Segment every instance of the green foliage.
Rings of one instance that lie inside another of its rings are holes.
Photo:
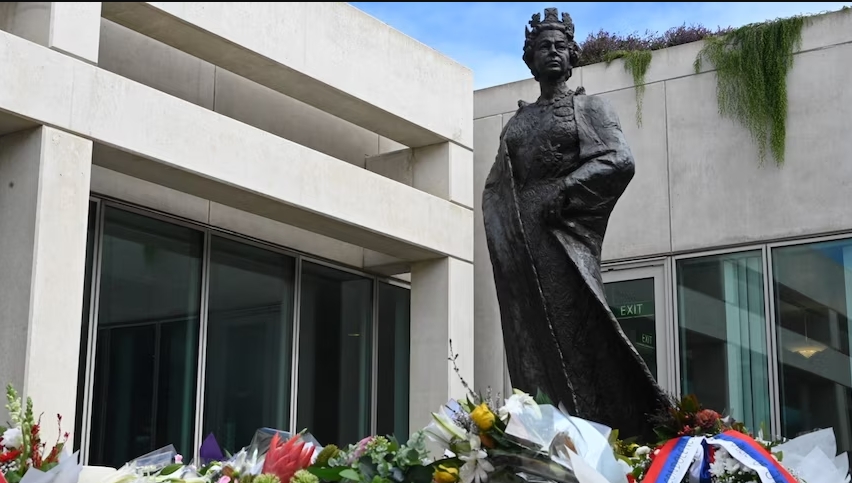
[[[708,38],[704,47],[697,56],[694,66],[696,73],[700,71],[704,60],[709,61],[716,69],[718,81],[717,96],[720,115],[737,120],[749,130],[758,147],[760,162],[764,162],[768,149],[779,166],[784,163],[785,153],[787,109],[788,105],[786,77],[793,64],[793,51],[800,46],[805,17],[797,16],[764,23],[751,24],[738,28],[723,36]]]
[[[329,460],[338,456],[340,452],[339,448],[333,444],[329,444],[323,448],[317,457],[316,462],[317,466],[325,466]]]
[[[620,50],[606,53],[604,57],[608,66],[613,61],[620,58],[624,60],[624,69],[632,76],[634,84],[636,87],[636,122],[640,128],[642,124],[642,110],[643,98],[645,90],[645,81],[646,75],[652,60],[652,52],[649,50]]]
[[[539,388],[535,397],[534,396],[534,400],[537,404],[542,405],[553,404],[552,400],[551,400],[547,394],[546,394]]]

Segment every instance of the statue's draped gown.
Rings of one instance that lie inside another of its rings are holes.
[[[610,214],[634,174],[634,160],[623,136],[618,119],[608,102],[595,96],[575,95],[571,91],[549,104],[540,101],[522,106],[501,133],[497,158],[486,181],[482,207],[501,314],[504,339],[513,387],[535,394],[539,389],[556,402],[561,402],[574,415],[619,429],[621,436],[654,437],[648,416],[666,405],[666,397],[652,377],[644,361],[625,336],[605,300],[600,271],[601,246]],[[552,203],[561,203],[552,215]]]

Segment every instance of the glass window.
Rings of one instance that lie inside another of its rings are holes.
[[[836,434],[839,452],[852,450],[852,359],[850,355],[851,336],[849,316],[852,311],[852,239],[778,248],[772,251],[781,407],[781,429],[784,436],[793,437],[800,433],[832,426]]]
[[[301,278],[300,306],[298,404],[297,413],[298,430],[308,428],[321,444],[347,445],[355,442],[371,433],[370,419],[372,395],[371,384],[372,349],[373,284],[371,279],[304,261]]]
[[[84,289],[82,305],[82,316],[80,346],[78,362],[78,374],[77,378],[78,384],[76,404],[76,418],[77,428],[82,427],[83,415],[83,406],[85,389],[89,323],[91,307],[92,274],[94,263],[93,259],[96,233],[97,210],[98,206],[96,202],[90,201],[89,206],[87,232],[86,261],[84,279]],[[82,432],[78,429],[73,433],[73,447],[75,451],[80,449]]]
[[[192,455],[196,397],[197,361],[203,234],[196,230],[110,207],[105,206],[94,377],[89,464],[118,467],[131,459],[168,444],[174,444],[179,453]]]
[[[250,443],[255,431],[263,426],[289,431],[289,424],[295,260],[289,256],[213,235],[211,239],[204,412],[204,433],[213,432],[222,448],[234,453]]]
[[[655,282],[653,278],[640,279],[611,282],[605,284],[605,296],[611,310],[619,322],[624,333],[642,357],[654,377],[657,377],[656,323],[655,308],[655,293],[654,288]]]
[[[377,340],[378,346],[377,379],[377,435],[394,435],[401,444],[409,438],[409,405],[410,303],[410,290],[382,282],[378,284],[378,333]]]
[[[677,262],[677,298],[680,347],[682,394],[695,394],[705,406],[726,411],[755,431],[762,427],[769,428],[770,422],[768,364],[767,354],[762,255],[761,250],[681,260]]]

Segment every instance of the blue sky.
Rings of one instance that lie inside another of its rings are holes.
[[[578,42],[600,29],[622,34],[636,33],[643,34],[647,31],[663,32],[678,25],[701,24],[709,28],[737,26],[781,17],[838,10],[848,2],[673,2],[615,3],[593,2],[553,2],[549,3],[527,2],[458,2],[350,2],[354,6],[474,70],[474,86],[478,89],[529,78],[529,72],[521,59],[524,28],[533,13],[542,12],[545,7],[556,7],[561,11],[566,10],[572,15],[576,28],[576,38]]]

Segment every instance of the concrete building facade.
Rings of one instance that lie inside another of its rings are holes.
[[[12,383],[46,415],[61,414],[87,464],[115,465],[169,443],[189,455],[210,432],[230,451],[248,444],[256,427],[310,428],[321,442],[349,443],[375,431],[402,434],[428,423],[429,413],[463,390],[456,371],[473,383],[473,87],[471,71],[345,3],[10,2],[0,5],[0,297],[0,379]],[[448,359],[450,340],[458,357],[455,367]]]
[[[0,8],[0,229],[0,378],[17,386],[45,415],[61,414],[87,464],[113,466],[169,443],[187,455],[211,432],[229,451],[244,445],[258,426],[311,430],[322,443],[349,443],[374,432],[403,435],[428,423],[429,413],[464,390],[456,371],[475,389],[511,390],[479,201],[501,130],[521,99],[535,101],[538,87],[532,79],[474,92],[471,71],[344,3],[82,2],[5,2]],[[786,166],[759,165],[755,145],[739,124],[718,115],[712,66],[697,74],[692,67],[700,42],[655,52],[646,80],[641,127],[635,121],[636,89],[620,61],[576,68],[571,82],[613,102],[636,159],[636,176],[613,214],[604,247],[606,295],[617,317],[666,390],[697,393],[705,404],[787,436],[816,427],[834,426],[841,449],[852,450],[852,216],[845,203],[852,183],[852,92],[846,86],[852,74],[852,14],[841,12],[817,18],[806,27],[788,82],[789,110]],[[456,362],[447,361],[451,341]]]
[[[756,145],[741,124],[720,116],[716,96],[716,76],[710,64],[696,74],[692,64],[704,43],[698,42],[655,51],[645,79],[641,127],[636,120],[636,86],[620,60],[576,68],[570,82],[610,101],[615,107],[636,162],[636,176],[613,212],[604,244],[604,277],[609,305],[661,384],[672,393],[696,393],[706,406],[727,411],[750,426],[786,436],[821,427],[834,427],[840,449],[852,449],[852,325],[852,218],[847,199],[852,189],[852,92],[846,87],[852,74],[852,15],[848,10],[816,17],[807,23],[787,81],[788,99],[786,163],[778,168],[770,158],[760,166]],[[532,79],[476,91],[474,141],[476,347],[475,378],[477,385],[510,389],[506,370],[493,363],[502,356],[499,313],[478,198],[496,154],[501,130],[517,109],[517,100],[535,101],[539,95],[537,83]]]

